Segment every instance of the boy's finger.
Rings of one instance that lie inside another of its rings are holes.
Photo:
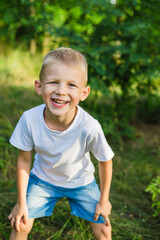
[[[16,218],[12,217],[11,222],[11,227],[14,228],[15,219]]]
[[[28,224],[28,214],[25,214],[23,218],[24,224]]]
[[[12,213],[10,213],[10,216],[9,214],[8,218],[10,221],[12,217]]]
[[[97,221],[98,219],[100,214],[99,213],[95,213],[94,217],[94,221]]]
[[[108,217],[104,218],[107,226],[110,226],[110,221]]]
[[[20,221],[20,217],[17,217],[15,223],[15,229],[19,232],[20,231],[19,227]]]

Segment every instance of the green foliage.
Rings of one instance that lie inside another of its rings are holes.
[[[147,123],[154,124],[159,124],[160,122],[160,96],[150,95],[149,96],[145,96],[140,98],[137,102],[136,109],[137,107],[137,118]]]
[[[0,13],[1,23],[1,38],[5,40],[14,46],[21,41],[25,43],[26,45],[32,39],[38,39],[38,43],[41,44],[44,39],[46,33],[49,25],[53,19],[52,5],[51,3],[48,7],[48,1],[40,1],[34,0],[36,1],[20,0],[16,1],[12,0],[7,2],[4,0],[1,1]]]
[[[153,216],[155,217],[160,216],[160,176],[156,177],[158,178],[152,180],[152,181],[148,186],[146,190],[146,192],[150,192],[151,193],[152,203],[152,207],[154,211],[154,212]]]
[[[75,18],[70,9],[70,5],[63,8],[69,12],[66,16],[66,20],[63,25],[56,29],[55,34],[63,37],[62,39],[61,46],[63,43],[63,38],[67,39],[66,44],[75,48],[83,52],[87,56],[89,64],[89,80],[94,89],[97,89],[97,84],[101,91],[114,84],[118,85],[121,89],[122,95],[127,96],[133,87],[137,82],[137,91],[141,93],[139,86],[139,81],[144,80],[144,84],[143,88],[145,92],[148,91],[148,83],[145,83],[146,78],[151,86],[152,84],[154,75],[156,75],[159,69],[159,41],[157,38],[158,34],[156,25],[159,18],[159,13],[157,10],[159,3],[153,4],[153,1],[129,1],[126,5],[126,1],[120,0],[114,5],[104,1],[90,1],[90,5],[85,1],[78,5],[80,14],[78,14]],[[146,13],[154,16],[151,18],[146,18]],[[80,23],[82,27],[77,30],[75,29]],[[96,15],[100,16],[97,22],[93,19],[97,19]],[[58,7],[62,7],[60,3]],[[154,25],[152,23],[154,18]]]
[[[70,0],[64,1],[40,1],[36,0],[32,1],[22,0],[7,2],[3,0],[0,7],[1,41],[17,46],[20,42],[29,46],[32,39],[36,41],[37,47],[41,52],[45,41],[47,39],[47,48],[53,48],[61,46],[69,46],[77,49],[83,52],[87,57],[89,64],[89,80],[92,86],[95,90],[99,89],[104,93],[107,88],[116,84],[121,90],[121,95],[128,96],[133,88],[139,93],[153,92],[152,87],[157,88],[159,84],[154,84],[153,76],[159,79],[160,65],[159,67],[160,54],[159,50],[160,40],[160,32],[158,31],[159,23],[159,12],[160,2],[152,0],[137,1],[133,0],[129,1],[121,0],[117,0],[115,4],[111,4],[111,1],[101,0],[102,1],[93,0],[88,2],[87,0],[79,1],[74,1]]]

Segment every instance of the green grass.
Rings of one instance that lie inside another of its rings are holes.
[[[8,46],[3,45],[1,49],[3,53],[0,54],[0,83],[6,85],[14,84],[15,85],[22,85],[32,86],[33,80],[37,79],[40,69],[43,58],[44,57],[40,54],[33,56],[27,51],[23,48],[22,47],[18,47],[14,50]]]

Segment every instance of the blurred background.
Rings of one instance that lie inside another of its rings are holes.
[[[13,0],[7,1],[1,0],[0,7],[0,191],[0,239],[9,239],[10,226],[7,220],[7,215],[14,204],[16,197],[16,164],[17,150],[10,146],[9,141],[10,136],[17,122],[23,111],[42,103],[41,99],[37,96],[34,90],[34,80],[38,79],[43,57],[48,51],[62,46],[69,47],[79,50],[86,56],[89,68],[89,84],[92,90],[90,96],[81,106],[93,116],[100,121],[106,136],[115,153],[113,181],[111,191],[111,200],[113,207],[111,218],[113,229],[113,239],[129,240],[133,239],[146,240],[160,240],[160,234],[160,148],[160,13],[160,0],[80,0],[60,0]],[[94,239],[89,227],[85,221],[72,217],[68,218],[68,206],[66,201],[59,202],[60,208],[56,208],[54,216],[47,219],[38,220],[35,224],[29,239],[74,239],[85,240]],[[98,172],[96,167],[96,177],[98,182]],[[93,158],[93,161],[97,167],[97,161]]]

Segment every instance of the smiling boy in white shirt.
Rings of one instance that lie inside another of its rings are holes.
[[[18,196],[17,203],[9,216],[13,228],[10,238],[12,240],[26,240],[31,229],[35,218],[52,215],[55,204],[60,197],[67,197],[70,203],[72,215],[76,215],[89,221],[96,239],[101,240],[111,240],[111,226],[108,216],[111,210],[111,205],[109,201],[109,194],[112,175],[112,158],[114,155],[106,140],[101,127],[99,123],[78,105],[80,101],[84,101],[89,96],[90,88],[87,84],[87,64],[84,56],[78,51],[68,48],[60,48],[50,52],[45,56],[40,73],[40,79],[35,81],[35,88],[38,94],[43,98],[44,104],[31,109],[23,113],[11,137],[10,142],[12,145],[19,149],[19,153],[17,163],[17,182]],[[99,162],[100,192],[94,178],[94,167],[90,158],[90,151]],[[36,153],[33,167],[30,174],[31,157],[33,148]]]

